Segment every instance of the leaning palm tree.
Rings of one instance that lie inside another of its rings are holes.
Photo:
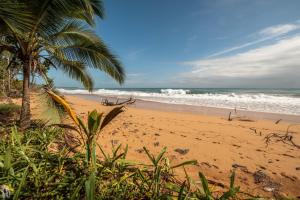
[[[21,128],[25,128],[29,126],[30,122],[30,75],[32,70],[35,70],[39,63],[46,61],[52,67],[59,69],[68,74],[72,78],[81,81],[84,87],[91,91],[93,87],[93,82],[87,71],[87,67],[98,69],[106,73],[121,84],[124,82],[125,75],[122,66],[118,60],[109,50],[100,38],[91,29],[95,22],[95,16],[103,18],[103,6],[101,0],[5,0],[1,0],[0,5],[0,51],[10,51],[15,57],[10,61],[21,63],[23,74],[23,87],[22,108],[20,118],[20,124]]]

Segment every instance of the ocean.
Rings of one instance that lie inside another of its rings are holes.
[[[75,88],[59,88],[58,90],[64,94],[74,94],[95,95],[122,98],[127,98],[131,97],[142,100],[174,104],[214,107],[253,111],[272,113],[290,114],[295,115],[300,115],[300,89],[257,89],[253,88],[249,89],[235,88],[109,88],[103,89],[99,88],[90,93],[87,90]]]

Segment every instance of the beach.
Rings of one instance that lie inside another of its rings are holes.
[[[242,199],[300,199],[300,31],[299,0],[281,1],[243,0],[159,1],[57,0],[53,1],[33,0],[0,0],[0,11],[0,193],[1,199],[156,199],[184,199],[219,200]]]
[[[232,111],[232,121],[228,120],[228,110],[221,110],[216,109],[214,113],[209,109],[204,109],[202,113],[191,108],[181,109],[171,104],[156,106],[152,103],[141,102],[136,105],[127,106],[124,111],[102,132],[97,142],[104,148],[106,152],[110,152],[113,146],[120,144],[129,146],[128,159],[137,162],[143,163],[148,162],[146,155],[142,149],[143,145],[153,153],[157,155],[163,147],[167,147],[167,154],[172,163],[176,164],[187,160],[196,159],[199,163],[195,166],[187,167],[188,174],[195,180],[199,180],[197,174],[200,170],[211,180],[218,181],[214,184],[228,186],[229,182],[230,171],[236,169],[236,183],[240,186],[242,191],[253,195],[272,196],[271,192],[275,190],[289,196],[300,196],[299,186],[300,182],[300,149],[288,143],[272,140],[267,147],[264,137],[272,133],[284,134],[289,126],[296,123],[299,118],[297,116],[264,114],[260,113],[250,114]],[[88,112],[94,109],[106,113],[113,107],[101,105],[100,98],[91,98],[86,95],[65,95],[65,97],[77,114],[85,118]],[[294,125],[289,130],[295,143],[300,145],[300,135],[299,126]],[[179,176],[184,176],[183,171],[179,170]],[[97,155],[101,155],[99,149]]]

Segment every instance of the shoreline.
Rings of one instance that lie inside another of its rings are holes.
[[[174,112],[194,114],[202,115],[217,116],[223,117],[228,119],[230,111],[233,117],[239,117],[251,120],[270,120],[275,122],[279,120],[292,123],[300,123],[300,115],[286,114],[255,111],[235,109],[214,107],[204,106],[200,106],[181,104],[176,104],[159,102],[147,100],[136,99],[136,102],[132,105],[127,105],[127,107],[131,107],[143,109],[162,111],[169,112]],[[120,98],[109,96],[110,97],[90,94],[89,95],[83,94],[64,94],[62,95],[69,96],[75,96],[86,99],[95,101],[96,102],[101,103],[101,98],[110,100],[108,101],[116,102],[116,100],[125,100],[125,98]],[[236,110],[236,115],[235,113]]]

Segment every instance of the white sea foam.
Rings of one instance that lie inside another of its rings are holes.
[[[293,114],[300,115],[300,98],[290,97],[292,96],[286,96],[272,95],[260,93],[244,93],[240,94],[232,93],[215,93],[195,94],[191,94],[190,90],[176,89],[161,89],[160,93],[135,91],[114,90],[104,89],[99,89],[92,92],[94,93],[90,93],[86,90],[82,90],[78,89],[74,90],[59,89],[60,92],[67,94],[92,94],[102,96],[109,96],[121,98],[134,97],[143,100],[147,100],[166,103],[179,104],[202,106],[206,106],[224,108],[234,108],[246,110],[266,112],[276,113]]]
[[[182,95],[189,94],[190,92],[190,90],[178,89],[162,89],[160,90],[162,94],[166,94],[171,96],[172,95],[178,95],[176,94]]]

